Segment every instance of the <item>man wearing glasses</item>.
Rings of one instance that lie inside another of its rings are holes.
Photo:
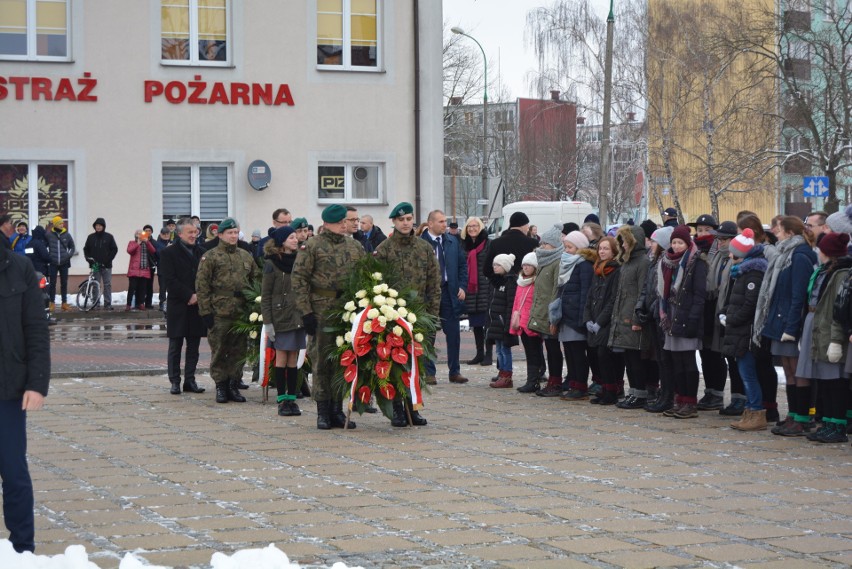
[[[820,236],[832,232],[828,225],[826,225],[827,213],[822,211],[811,212],[806,218],[805,223],[807,229],[810,230],[814,237],[815,243],[818,243]]]
[[[267,240],[271,239],[271,234],[280,227],[290,224],[293,220],[292,215],[286,208],[279,208],[274,211],[272,215],[272,227],[268,229],[267,236],[260,239],[253,255],[257,258],[263,257],[263,248]]]
[[[360,217],[358,214],[357,209],[351,206],[346,206],[346,215],[345,219],[346,225],[346,231],[348,235],[353,236],[357,233],[359,229],[359,225]]]

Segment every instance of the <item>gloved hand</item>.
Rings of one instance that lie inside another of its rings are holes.
[[[786,333],[783,333],[780,341],[783,342],[789,342],[796,341],[795,337]]]
[[[263,327],[266,333],[267,338],[270,342],[274,342],[275,338],[275,332],[274,325],[270,323],[268,324],[264,324]]]
[[[600,330],[601,329],[600,325],[594,322],[592,324],[592,330],[596,335]]]
[[[312,313],[302,316],[303,327],[308,335],[315,336],[317,331],[318,322],[316,316]]]
[[[842,344],[831,342],[827,350],[827,355],[829,362],[834,363],[838,363],[842,356]]]
[[[204,323],[208,330],[212,329],[213,328],[215,323],[215,319],[213,314],[209,314],[205,315],[202,315],[201,317]]]
[[[594,328],[593,330],[594,322],[592,321],[587,321],[585,324],[585,326],[588,332],[590,333],[594,333]]]
[[[235,298],[243,299],[246,297],[245,296],[242,291],[243,290],[236,290],[232,293]]]
[[[726,315],[724,314],[719,314],[718,318],[721,325],[724,327],[726,326]]]

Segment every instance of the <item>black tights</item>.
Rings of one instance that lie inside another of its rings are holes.
[[[583,341],[562,342],[567,368],[567,379],[569,388],[585,390],[588,384],[589,364],[587,356],[587,343]]]

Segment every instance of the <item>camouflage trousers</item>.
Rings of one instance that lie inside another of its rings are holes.
[[[244,336],[230,331],[234,321],[216,317],[213,329],[209,329],[207,338],[211,349],[210,375],[216,384],[224,383],[233,380],[241,379],[247,350],[247,344]]]
[[[337,367],[333,361],[329,361],[327,354],[336,347],[334,335],[321,331],[326,323],[320,320],[316,336],[310,339],[308,349],[312,370],[312,396],[315,401],[323,401],[341,398],[339,394],[332,391],[332,379]]]

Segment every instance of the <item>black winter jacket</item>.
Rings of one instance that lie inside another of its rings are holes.
[[[32,232],[32,238],[26,249],[26,255],[32,263],[35,270],[43,275],[47,276],[50,262],[50,255],[47,242],[45,229],[40,226],[36,226]]]
[[[760,250],[754,251],[732,270],[736,277],[732,277],[728,287],[727,299],[721,313],[726,317],[722,342],[722,354],[729,357],[742,357],[751,347],[751,340],[753,329],[753,323],[761,286],[768,264],[763,255],[762,246],[758,246]]]
[[[387,237],[383,232],[380,227],[374,225],[370,233],[369,237],[363,232],[359,230],[355,233],[354,237],[364,248],[367,253],[373,253],[376,249]]]
[[[485,232],[480,233],[486,241],[485,247],[477,254],[478,288],[477,292],[473,293],[469,289],[465,299],[465,313],[469,315],[484,313],[488,312],[491,298],[491,289],[489,280],[486,276],[484,270],[484,264],[488,255],[489,245]],[[464,250],[465,260],[469,251],[475,247],[470,239],[466,239],[461,241]],[[468,283],[470,283],[470,275],[468,275]]]
[[[119,250],[112,234],[106,232],[106,224],[104,218],[97,218],[92,226],[101,225],[104,227],[104,231],[100,232],[95,231],[88,236],[83,249],[84,255],[87,260],[91,258],[101,266],[105,268],[111,269],[113,261]]]
[[[47,396],[50,374],[50,342],[42,295],[32,264],[29,260],[5,247],[0,247],[0,400],[15,400],[21,398],[25,391],[34,391]]]
[[[670,336],[688,338],[702,338],[704,330],[704,307],[706,291],[708,266],[706,260],[700,255],[696,249],[691,249],[685,267],[681,265],[678,270],[685,271],[679,288],[674,294],[669,296],[667,306],[667,314],[671,327],[669,332]],[[660,278],[660,265],[658,265],[658,282]]]
[[[619,268],[616,261],[612,260],[607,262],[607,266],[615,267],[613,271],[607,275],[599,275],[595,273],[592,280],[592,285],[588,295],[583,318],[584,323],[591,321],[601,326],[597,333],[588,332],[587,342],[590,347],[606,346],[609,336],[617,285],[619,277]]]
[[[537,240],[529,237],[524,233],[517,229],[509,229],[503,233],[489,244],[488,253],[485,259],[483,269],[484,274],[490,279],[494,275],[493,270],[493,260],[499,254],[512,254],[516,257],[511,273],[520,274],[523,257],[537,248],[539,244]]]
[[[168,296],[168,309],[166,313],[167,333],[168,338],[189,337],[206,337],[207,329],[199,313],[198,303],[191,305],[187,304],[196,290],[196,278],[200,259],[203,253],[202,248],[198,245],[190,248],[178,239],[173,245],[168,247],[161,252],[159,265],[160,277],[166,289]]]
[[[561,307],[562,315],[559,326],[568,326],[581,333],[586,334],[587,330],[585,325],[584,314],[585,308],[594,277],[593,264],[588,259],[577,264],[567,282],[561,288]]]
[[[488,314],[489,318],[486,336],[488,340],[502,341],[505,345],[512,346],[518,345],[518,336],[509,333],[513,305],[517,288],[517,275],[511,273],[506,275],[494,275],[489,283],[490,297]]]

